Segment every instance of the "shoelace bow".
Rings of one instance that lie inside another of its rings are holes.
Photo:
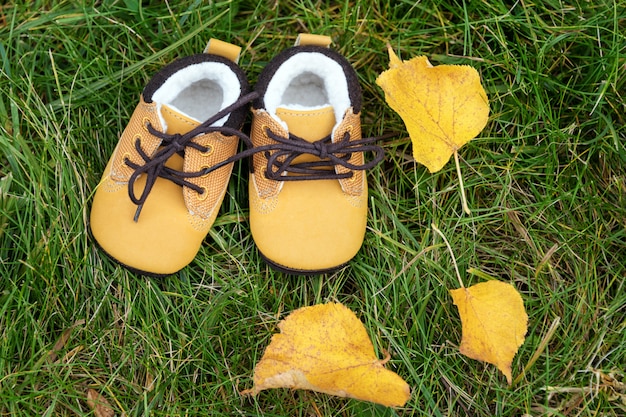
[[[166,134],[148,126],[150,133],[162,139],[161,148],[151,157],[143,151],[139,139],[135,143],[135,148],[145,163],[141,165],[126,159],[125,163],[134,170],[129,179],[128,190],[131,201],[138,206],[134,218],[136,222],[143,206],[158,177],[169,180],[179,185],[188,187],[201,194],[205,190],[187,179],[203,176],[226,165],[262,152],[267,159],[266,177],[273,180],[284,181],[291,181],[350,178],[354,172],[337,173],[329,168],[339,165],[351,170],[367,170],[378,164],[384,157],[383,147],[371,144],[380,139],[375,137],[366,138],[350,141],[350,135],[347,131],[341,140],[333,143],[330,135],[311,143],[293,134],[285,138],[267,129],[266,134],[277,143],[254,147],[249,137],[236,129],[223,126],[210,126],[233,111],[258,97],[255,91],[241,98],[186,134]],[[190,147],[206,153],[207,148],[192,141],[196,136],[216,131],[226,135],[234,135],[243,140],[248,148],[208,168],[195,172],[183,172],[165,166],[166,161],[177,152],[184,152],[185,148]],[[361,164],[354,164],[349,161],[353,153],[373,151],[374,157],[371,161]],[[142,193],[138,198],[134,191],[134,183],[144,172],[147,177]],[[316,161],[293,163],[294,159],[303,154],[312,154],[320,159]],[[287,173],[297,174],[288,177]]]
[[[313,142],[309,142],[295,135],[291,134],[286,138],[276,134],[267,128],[266,134],[277,143],[258,147],[255,152],[263,152],[268,161],[266,175],[270,179],[282,181],[291,181],[329,179],[343,179],[352,177],[354,174],[351,170],[365,170],[375,167],[384,157],[384,151],[382,147],[372,144],[380,138],[373,137],[351,140],[350,134],[346,132],[340,141],[332,142],[331,134],[321,139]],[[353,153],[367,152],[369,151],[374,153],[373,159],[362,164],[355,164],[350,162]],[[315,161],[293,163],[294,159],[303,154],[312,154],[320,159]],[[340,173],[330,169],[337,165],[343,166],[351,171]],[[285,175],[291,173],[297,175]]]
[[[202,152],[208,152],[209,148],[191,141],[196,137],[203,134],[214,132],[219,132],[225,135],[234,135],[249,143],[249,138],[239,130],[225,126],[212,126],[212,124],[226,116],[235,110],[247,104],[259,96],[255,91],[240,98],[231,105],[226,107],[192,130],[184,134],[168,134],[157,130],[150,124],[146,127],[150,133],[162,140],[160,148],[151,156],[146,153],[141,146],[141,142],[138,138],[135,143],[135,149],[144,162],[143,164],[137,164],[125,158],[125,163],[134,170],[129,179],[128,186],[128,191],[131,201],[138,206],[133,220],[137,222],[142,209],[158,177],[171,181],[178,185],[188,187],[199,193],[205,192],[202,188],[187,179],[202,176],[224,165],[220,164],[198,172],[184,172],[170,168],[164,165],[175,153],[184,152],[187,147],[193,148]],[[139,197],[135,194],[134,185],[137,180],[142,174],[146,174],[146,183]]]

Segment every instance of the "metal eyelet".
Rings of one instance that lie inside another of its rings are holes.
[[[348,125],[345,130],[345,131],[344,135],[348,134],[348,140],[352,139],[353,133],[353,127],[352,125]]]
[[[208,195],[208,191],[207,187],[202,186],[202,192],[197,194],[197,198],[199,201],[203,201],[207,199]]]
[[[143,129],[147,132],[149,132],[148,126],[151,125],[151,122],[149,118],[148,117],[144,117],[142,120],[142,125]]]
[[[208,157],[212,155],[214,152],[214,147],[213,147],[209,145],[207,146],[206,146],[208,150],[205,152],[200,152],[200,156],[204,157]]]
[[[203,165],[200,167],[200,171],[203,171],[208,169],[211,168],[209,165]],[[207,178],[211,173],[212,172],[208,172],[205,174],[200,176],[200,178]]]

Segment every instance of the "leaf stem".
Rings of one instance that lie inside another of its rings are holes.
[[[459,183],[461,196],[462,207],[464,212],[469,215],[472,214],[468,206],[465,192],[464,187],[463,179],[461,173],[459,158],[457,150],[454,151],[454,156],[456,167],[457,174],[459,179]]]
[[[434,223],[431,223],[431,226],[434,231],[441,237],[446,245],[448,250],[449,250],[454,268],[461,288],[465,288],[465,287],[462,281],[456,260],[454,254],[450,245],[447,239],[443,233],[438,229]]]

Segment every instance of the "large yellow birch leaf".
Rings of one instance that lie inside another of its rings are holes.
[[[381,73],[375,82],[385,91],[385,99],[392,109],[400,115],[406,126],[413,145],[413,153],[415,160],[426,166],[431,173],[439,171],[459,148],[477,136],[488,122],[489,108],[487,96],[481,84],[479,74],[474,68],[464,65],[441,65],[434,67],[425,56],[416,57],[408,61],[401,61],[389,45],[390,69]]]
[[[513,358],[524,341],[527,330],[528,319],[521,296],[513,286],[496,280],[492,280],[465,288],[461,288],[450,291],[454,303],[458,308],[462,324],[462,338],[460,348],[460,352],[473,359],[479,360],[493,364],[506,376],[509,386],[512,382],[512,371],[511,367]]]
[[[388,359],[379,360],[376,356],[370,339],[362,323],[351,310],[339,303],[329,303],[298,309],[278,324],[281,333],[274,335],[262,358],[254,370],[254,387],[241,393],[255,395],[264,389],[279,388],[306,389],[337,396],[353,398],[377,403],[387,406],[403,406],[408,400],[410,393],[409,385],[397,374],[383,367]]]

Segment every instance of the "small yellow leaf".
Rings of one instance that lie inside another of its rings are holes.
[[[397,374],[384,368],[384,364],[389,359],[379,360],[376,356],[371,341],[362,323],[351,310],[339,303],[330,303],[297,309],[277,325],[282,333],[274,335],[260,362],[254,367],[254,387],[241,393],[254,395],[263,390],[273,388],[307,389],[328,394],[373,402],[388,406],[402,406],[408,401],[410,390],[408,384]]]
[[[512,285],[498,281],[492,280],[466,288],[455,289],[450,291],[454,303],[458,308],[462,324],[462,339],[460,347],[460,352],[471,358],[494,364],[506,376],[508,383],[512,384],[512,372],[511,367],[513,358],[524,341],[527,330],[528,319],[521,296]]]
[[[93,410],[96,417],[113,417],[115,414],[113,410],[110,406],[107,400],[103,396],[93,389],[88,389],[87,394],[87,403],[89,407]]]
[[[412,141],[414,158],[420,163],[426,166],[430,172],[437,172],[446,164],[451,156],[462,146],[477,136],[488,122],[489,108],[487,96],[481,84],[478,72],[473,67],[462,65],[441,65],[433,67],[425,56],[416,57],[408,61],[401,61],[389,45],[390,69],[381,73],[376,82],[384,90],[386,102],[402,117]]]

